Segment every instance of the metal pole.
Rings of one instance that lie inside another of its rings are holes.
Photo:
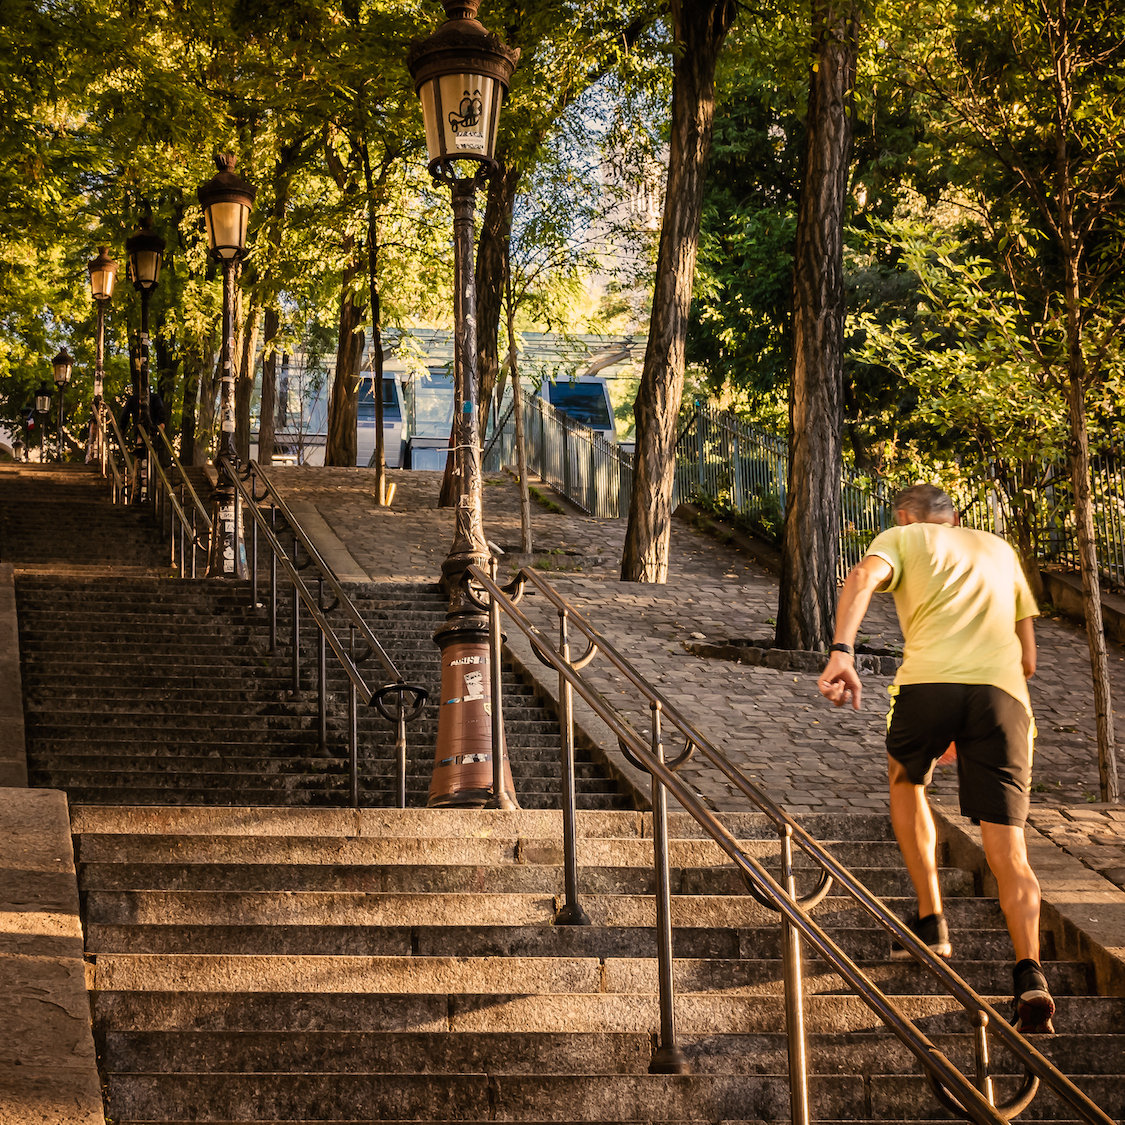
[[[569,679],[559,672],[562,779],[564,868],[565,902],[555,916],[555,923],[561,925],[589,925],[592,921],[579,902],[577,867],[577,839],[573,714],[573,689]],[[564,662],[571,663],[568,631],[568,618],[565,610],[558,610],[560,634],[559,655]]]
[[[270,617],[269,650],[271,654],[276,651],[277,637],[277,554],[271,550],[270,555]],[[277,508],[271,505],[270,513],[271,521],[271,529],[276,537],[276,524]]]
[[[451,182],[454,235],[455,348],[454,353],[454,469],[456,492],[454,541],[442,568],[442,584],[450,599],[445,622],[434,638],[441,651],[442,681],[435,760],[428,800],[429,807],[481,807],[494,798],[492,760],[503,748],[493,746],[492,725],[486,706],[489,653],[489,618],[469,598],[463,579],[470,564],[484,568],[490,556],[482,525],[480,456],[476,404],[476,325],[473,217],[476,181],[466,177]],[[509,764],[505,759],[502,792],[514,793]]]
[[[662,781],[654,774],[652,778],[652,808],[656,886],[656,932],[658,959],[660,1021],[659,1045],[651,1057],[649,1073],[684,1074],[690,1070],[686,1059],[676,1042],[674,996],[670,877],[666,794]],[[655,701],[651,705],[651,744],[653,754],[660,763],[664,761],[661,727],[661,704]]]
[[[322,755],[327,753],[327,690],[326,655],[327,647],[326,636],[322,628],[318,628],[318,722],[319,744]],[[323,588],[323,577],[318,577],[318,605],[322,612],[324,607]]]
[[[238,258],[223,259],[223,308],[220,415],[221,434],[216,459],[218,463],[218,481],[213,494],[213,528],[209,556],[208,577],[243,577],[245,568],[240,558],[236,505],[236,488],[224,463],[224,457],[234,470],[238,462],[234,441],[234,390],[233,367],[234,295],[233,272]]]
[[[357,698],[356,685],[350,675],[348,681],[349,735],[349,744],[352,796],[352,808],[359,808],[358,742],[357,731]],[[354,665],[355,651],[355,624],[349,624],[349,655]]]
[[[104,475],[105,467],[105,445],[102,434],[104,379],[104,340],[105,314],[107,301],[103,298],[97,300],[97,324],[93,411],[96,419],[95,432],[95,453]]]
[[[790,920],[783,916],[783,967],[790,1084],[790,1117],[792,1125],[809,1125],[807,1053],[803,1011],[803,989],[800,934]],[[784,824],[780,839],[783,882],[786,892],[793,901],[797,900],[791,833],[791,827]]]
[[[492,783],[493,797],[483,805],[488,808],[514,809],[520,807],[505,787],[506,746],[503,717],[502,658],[502,639],[499,601],[491,596],[489,604],[489,656],[491,715],[492,767]],[[494,557],[489,559],[489,570],[493,583],[497,580],[497,561]]]

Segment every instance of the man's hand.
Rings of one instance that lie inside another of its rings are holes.
[[[837,707],[843,706],[850,702],[855,711],[861,708],[862,685],[854,664],[853,656],[841,652],[833,652],[818,680],[818,687],[822,695]]]

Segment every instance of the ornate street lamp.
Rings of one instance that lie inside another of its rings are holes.
[[[128,275],[141,299],[141,321],[135,360],[131,365],[133,371],[138,420],[150,437],[154,438],[150,408],[149,365],[149,334],[148,311],[149,300],[159,281],[161,262],[165,244],[164,239],[152,230],[151,216],[147,213],[141,220],[137,229],[125,244],[128,261]],[[146,450],[139,440],[135,455],[140,459],[146,456]]]
[[[208,576],[244,576],[235,511],[235,485],[224,465],[224,458],[232,466],[236,466],[233,366],[234,295],[233,270],[245,254],[248,220],[257,190],[233,171],[236,161],[234,154],[222,153],[215,156],[218,173],[196,190],[203,209],[210,253],[221,266],[223,273],[223,309],[220,416],[221,434],[218,452],[219,475],[214,497],[213,531],[209,554]]]
[[[496,169],[494,150],[501,103],[520,52],[507,47],[476,20],[477,1],[443,0],[447,19],[428,39],[412,44],[408,62],[422,104],[430,171],[435,181],[450,184],[454,217],[454,474],[456,494],[454,542],[442,568],[442,580],[450,598],[446,621],[434,638],[442,654],[442,691],[435,765],[428,799],[429,806],[465,806],[516,807],[509,763],[504,760],[501,792],[494,792],[493,754],[504,755],[504,746],[493,747],[488,695],[490,688],[487,616],[472,603],[464,584],[469,565],[485,566],[490,554],[483,534],[477,403],[476,325],[473,226],[476,187]],[[458,175],[457,162],[469,162],[470,175]]]
[[[44,380],[37,389],[35,403],[36,420],[40,431],[40,462],[44,463],[46,459],[46,421],[49,416],[51,405],[51,390]]]
[[[62,462],[64,457],[63,419],[65,388],[70,379],[73,366],[73,358],[64,345],[52,361],[53,377],[58,390],[58,421],[57,428],[58,460]]]
[[[117,263],[108,255],[106,246],[100,246],[96,257],[87,264],[92,296],[97,306],[96,358],[94,384],[93,411],[97,419],[96,435],[95,440],[98,444],[96,452],[100,462],[104,453],[101,445],[102,427],[104,369],[104,335],[106,310],[111,299],[116,279]]]

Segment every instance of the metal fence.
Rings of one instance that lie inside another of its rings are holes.
[[[591,429],[571,419],[538,396],[527,396],[522,399],[523,421],[528,469],[585,512],[598,518],[615,518],[626,515],[632,486],[632,457]],[[489,437],[482,466],[486,472],[516,463],[514,418],[509,410],[498,432]]]
[[[683,424],[677,439],[674,502],[693,501],[740,520],[760,535],[778,542],[785,513],[789,449],[783,436],[753,427],[707,403],[698,403]],[[632,485],[633,457],[537,397],[532,395],[523,402],[528,467],[569,500],[591,515],[608,519],[626,515]],[[876,533],[892,525],[895,487],[845,468],[842,477],[838,564],[841,577],[860,559]],[[1045,467],[1029,521],[1032,549],[1043,562],[1069,569],[1079,569],[1072,486],[1064,466]],[[1097,556],[1101,577],[1108,585],[1125,589],[1125,465],[1114,456],[1092,458],[1091,470]],[[971,494],[954,494],[965,524],[1014,539],[1014,522],[1003,492],[983,482]],[[491,440],[484,466],[490,472],[515,463],[514,422],[510,412]]]

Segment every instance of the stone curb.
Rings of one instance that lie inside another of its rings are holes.
[[[0,566],[0,786],[27,787],[27,771],[18,621],[14,588],[14,567],[3,562]]]
[[[1029,824],[1026,832],[1028,856],[1040,882],[1042,897],[1042,930],[1054,934],[1058,955],[1089,960],[1093,964],[1098,995],[1125,996],[1125,947],[1120,943],[1125,930],[1125,893],[1057,846],[1051,839]],[[933,805],[940,841],[948,847],[951,864],[973,872],[985,892],[996,895],[996,884],[985,857],[979,829],[949,806]]]
[[[65,794],[58,790],[5,788],[0,789],[0,984],[6,1003],[5,1037],[0,1047],[0,1103],[4,1125],[105,1125],[86,983],[77,881]]]

